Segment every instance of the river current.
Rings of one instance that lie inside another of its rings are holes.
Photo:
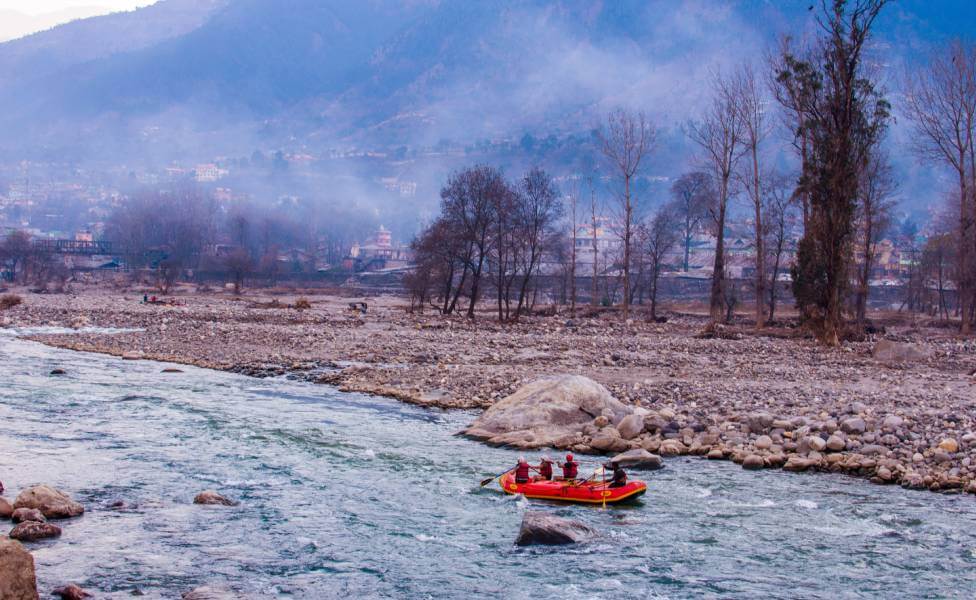
[[[0,334],[0,476],[10,496],[31,483],[47,483],[66,490],[88,508],[84,517],[64,522],[61,539],[32,544],[42,596],[58,585],[73,581],[102,598],[131,598],[135,590],[149,598],[173,598],[201,584],[224,585],[258,597],[327,598],[519,598],[856,597],[972,597],[976,591],[976,498],[881,487],[843,476],[743,471],[738,465],[689,458],[668,460],[665,469],[643,475],[650,488],[639,504],[616,508],[553,505],[504,496],[495,485],[481,489],[478,481],[513,464],[517,454],[454,436],[475,414],[437,411],[286,379],[258,379],[182,366],[183,373],[162,373],[165,364],[58,350]],[[598,540],[575,547],[519,549],[513,545],[523,512],[531,507],[582,520],[603,532]],[[200,507],[190,503],[197,492],[212,488],[241,501],[240,507]],[[53,368],[65,369],[66,376],[50,376]],[[109,508],[118,499],[128,508]]]

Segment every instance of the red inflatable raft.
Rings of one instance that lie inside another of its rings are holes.
[[[564,481],[534,481],[520,484],[515,482],[514,470],[500,477],[500,484],[504,492],[508,494],[521,494],[528,498],[570,502],[603,504],[604,503],[616,503],[637,498],[645,493],[647,488],[646,484],[641,481],[629,481],[624,486],[613,488],[607,483],[600,482],[572,483]]]

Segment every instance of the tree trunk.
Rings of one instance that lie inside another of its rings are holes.
[[[728,188],[728,176],[723,176],[720,193],[719,214],[717,224],[715,257],[714,261],[710,297],[710,313],[713,324],[722,321],[725,310],[725,292],[724,229]]]
[[[628,174],[625,178],[625,213],[624,236],[623,277],[624,294],[623,292],[623,318],[626,320],[629,316],[629,311],[631,298],[630,277],[631,235],[632,208],[630,192],[630,177]]]

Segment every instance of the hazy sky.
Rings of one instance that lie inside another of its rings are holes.
[[[123,10],[130,10],[142,6],[152,4],[157,0],[0,0],[0,10],[13,10],[31,15],[35,15],[53,12],[71,8],[87,7],[97,7],[104,10],[98,12],[109,12]]]

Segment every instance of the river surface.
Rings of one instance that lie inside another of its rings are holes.
[[[162,374],[164,364],[65,351],[14,338],[0,334],[0,476],[12,498],[26,484],[48,483],[66,490],[89,509],[83,517],[65,522],[62,538],[32,545],[42,595],[57,585],[75,581],[102,598],[130,598],[136,589],[148,598],[173,598],[201,584],[225,585],[258,597],[331,598],[505,598],[870,597],[973,597],[976,587],[976,498],[907,491],[835,475],[745,471],[733,464],[689,458],[669,460],[664,470],[646,474],[650,489],[639,504],[624,508],[551,505],[502,495],[496,486],[480,489],[479,480],[512,464],[517,454],[453,436],[474,413],[432,411],[386,400],[283,379],[263,380],[182,366],[184,373]],[[575,547],[519,549],[513,545],[523,512],[531,507],[582,520],[604,532],[599,540]],[[238,508],[199,507],[191,503],[194,494],[210,487],[242,501]],[[135,508],[109,509],[117,499]],[[65,377],[48,375],[54,367],[67,370]]]

